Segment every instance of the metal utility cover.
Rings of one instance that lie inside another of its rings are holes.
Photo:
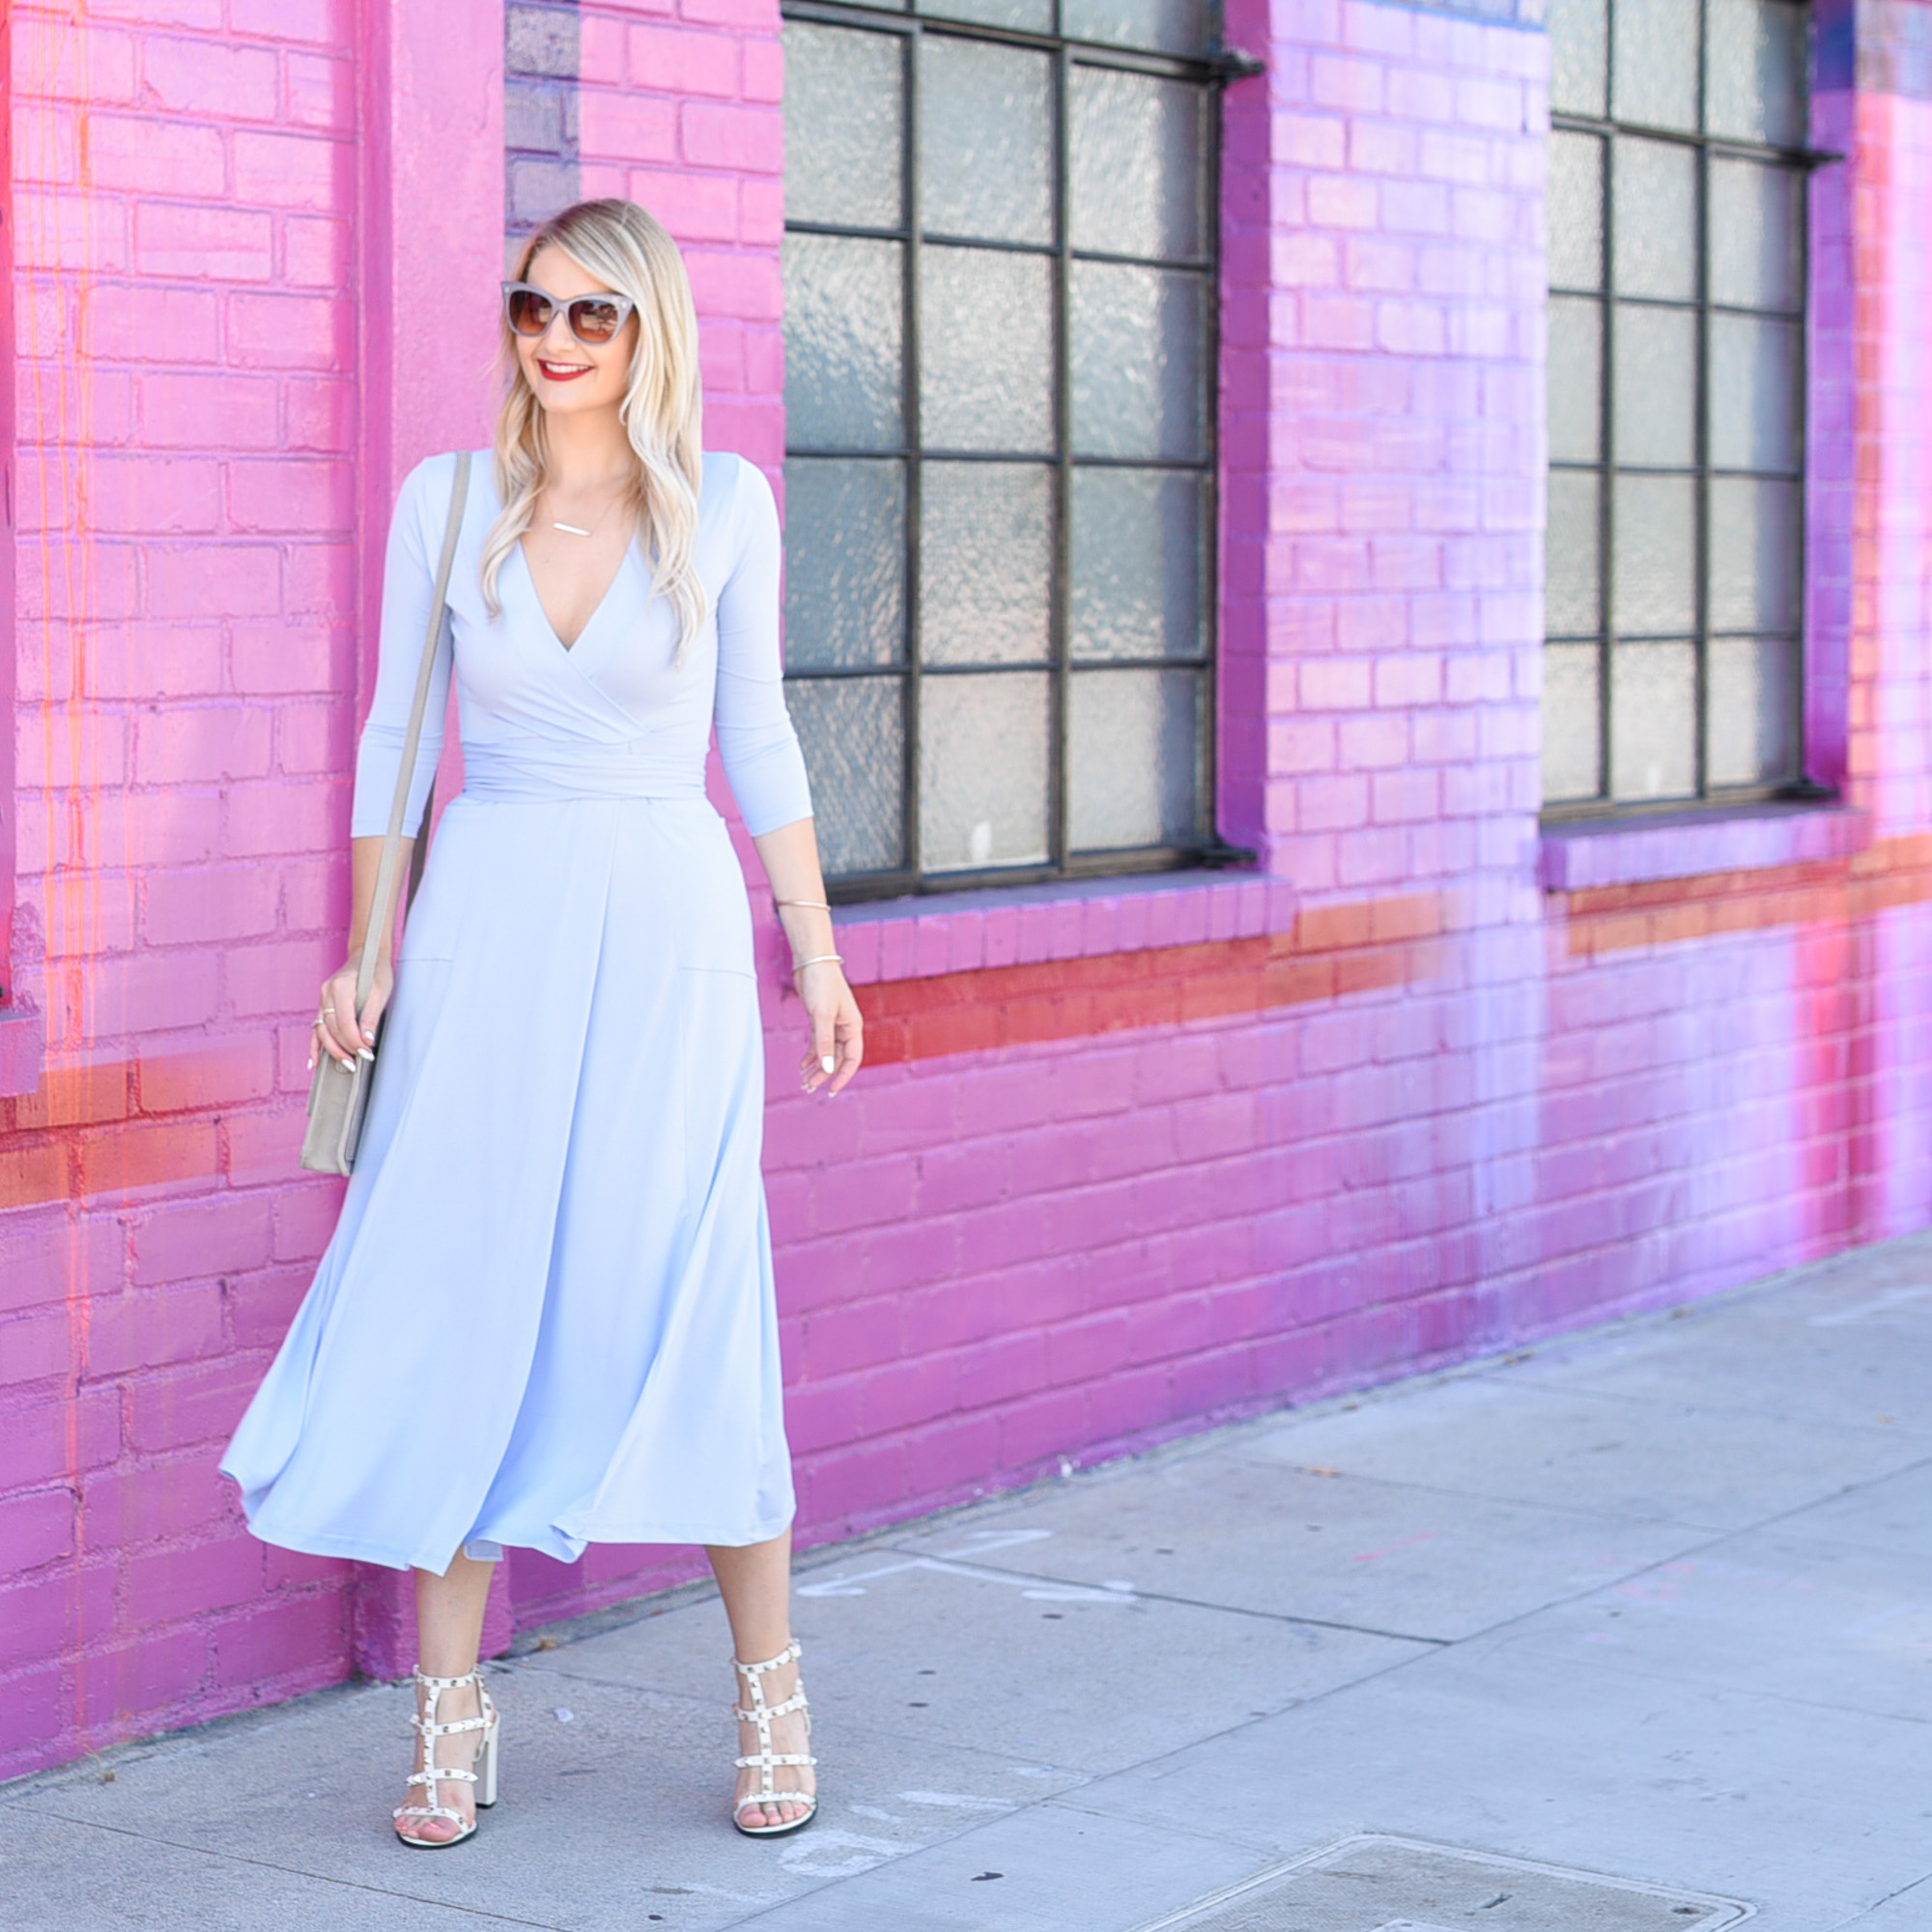
[[[1357,1835],[1267,1871],[1141,1927],[1136,1932],[1717,1932],[1752,1917],[1756,1908],[1744,1902],[1390,1836]]]

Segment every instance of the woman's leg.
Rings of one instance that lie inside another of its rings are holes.
[[[459,1550],[442,1577],[422,1569],[414,1571],[419,1669],[430,1677],[457,1677],[475,1671],[482,1626],[494,1564],[471,1560]],[[474,1815],[474,1785],[452,1779],[434,1788],[421,1784],[409,1785],[405,1805],[441,1804],[471,1819]],[[444,1691],[432,1717],[445,1722],[479,1716],[481,1706],[476,1688]],[[468,1769],[481,1744],[480,1730],[441,1741],[440,1764]],[[447,1840],[462,1829],[444,1818],[403,1820],[414,1836]],[[423,1769],[420,1737],[413,1770]]]
[[[707,1551],[720,1586],[731,1631],[736,1660],[750,1664],[781,1654],[790,1642],[790,1529],[766,1542],[743,1547],[710,1547]],[[773,1750],[778,1754],[808,1753],[806,1715],[799,1712],[773,1721]],[[787,1824],[804,1814],[805,1806],[781,1800],[741,1813],[745,1824]],[[797,1685],[798,1667],[795,1663],[763,1677],[766,1701],[776,1704],[789,1698]],[[811,1794],[816,1786],[810,1766],[781,1767],[773,1775],[778,1790]],[[749,1769],[739,1772],[734,1803],[757,1790],[760,1774]],[[753,1755],[759,1750],[755,1726],[740,1722],[740,1755]],[[733,1672],[734,1704],[744,1707],[744,1690]]]

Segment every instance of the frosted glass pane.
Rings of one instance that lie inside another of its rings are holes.
[[[1790,631],[1799,629],[1799,582],[1801,492],[1798,484],[1718,477],[1711,482],[1710,584],[1709,627],[1714,631]]]
[[[899,869],[905,863],[903,836],[903,690],[900,678],[786,679],[785,700],[802,747],[810,780],[818,850],[826,876]]]
[[[928,245],[921,250],[921,355],[923,441],[930,448],[1049,454],[1054,446],[1050,263],[1043,257]]]
[[[1618,304],[1614,324],[1614,445],[1617,463],[1642,467],[1690,467],[1695,460],[1696,317],[1690,312]]]
[[[1590,298],[1551,297],[1548,305],[1548,383],[1549,457],[1554,462],[1595,462],[1601,455],[1603,406],[1602,370],[1602,303]]]
[[[924,664],[1044,662],[1050,657],[1048,592],[1052,558],[1052,471],[1040,465],[953,464],[926,461],[921,474],[921,655]]]
[[[900,243],[789,233],[783,242],[786,435],[792,448],[878,448],[901,443],[902,248]]]
[[[903,43],[901,36],[873,34],[792,20],[783,23],[785,103],[785,214],[791,220],[888,228],[899,226],[902,218]]]
[[[1203,53],[1208,45],[1205,0],[1063,0],[1063,31],[1069,39],[1186,55]]]
[[[1548,472],[1548,518],[1546,540],[1546,631],[1551,637],[1596,636],[1602,631],[1601,567],[1602,541],[1601,478],[1595,473],[1554,470]]]
[[[1710,320],[1710,461],[1716,469],[1747,469],[1796,474],[1802,442],[1801,331],[1797,323],[1728,314],[1713,314]]]
[[[1104,69],[1073,67],[1068,83],[1071,157],[1071,240],[1075,248],[1152,258],[1193,259],[1206,253],[1208,223],[1203,157],[1208,138],[1209,91],[1198,85]]]
[[[920,220],[923,233],[1047,244],[1053,237],[1051,67],[1047,55],[988,43],[929,35],[922,40],[920,115]]]
[[[1554,110],[1601,118],[1605,110],[1607,40],[1606,35],[1606,0],[1549,0],[1546,11],[1551,61],[1550,104]]]
[[[1697,127],[1698,34],[1698,0],[1615,0],[1613,106],[1617,120],[1692,132]]]
[[[1617,647],[1612,656],[1611,775],[1613,795],[1624,802],[1690,797],[1696,792],[1696,661],[1694,645],[1685,641],[1624,644]]]
[[[1076,261],[1071,268],[1071,361],[1073,443],[1076,454],[1189,459],[1201,456],[1205,450],[1207,299],[1208,284],[1196,274]]]
[[[1695,623],[1694,568],[1696,523],[1695,484],[1689,478],[1624,475],[1615,480],[1614,538],[1612,590],[1613,627],[1619,634],[1639,636],[1690,631]]]
[[[1707,128],[1714,133],[1783,146],[1802,146],[1804,142],[1806,44],[1804,9],[1776,0],[1707,0],[1709,43],[1706,87]]]
[[[1775,784],[1798,777],[1797,645],[1789,639],[1715,639],[1709,643],[1707,657],[1707,781],[1711,786]]]
[[[1086,851],[1190,842],[1198,836],[1200,751],[1200,673],[1185,670],[1129,669],[1078,672],[1072,680],[1069,703],[1068,780],[1068,845]]]
[[[928,15],[1044,34],[1053,31],[1052,0],[920,0],[919,11]]]
[[[1695,234],[1695,156],[1689,147],[1625,137],[1613,144],[1614,279],[1618,293],[1688,301],[1696,296]]]
[[[1601,648],[1595,644],[1554,644],[1546,646],[1543,659],[1543,779],[1546,803],[1571,802],[1600,797],[1602,789],[1601,701]]]
[[[1548,194],[1548,277],[1551,288],[1599,290],[1604,282],[1604,141],[1594,136],[1555,130],[1549,135]]]
[[[1199,657],[1204,650],[1207,522],[1204,512],[1205,479],[1191,473],[1075,469],[1071,487],[1071,650],[1076,659]]]
[[[1802,250],[1804,177],[1797,170],[1713,155],[1709,163],[1709,269],[1711,300],[1720,304],[1795,311],[1803,305]]]
[[[927,676],[922,683],[919,764],[922,864],[930,870],[1042,863],[1047,856],[1049,676],[1041,672]]]
[[[785,663],[791,670],[896,664],[902,660],[904,637],[905,486],[903,464],[894,459],[863,461],[793,458],[786,462]]]

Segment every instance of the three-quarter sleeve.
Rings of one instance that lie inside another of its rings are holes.
[[[454,481],[455,456],[447,453],[424,461],[404,480],[392,521],[384,563],[378,671],[372,704],[358,745],[351,820],[351,837],[381,837],[386,833],[405,743]],[[405,837],[416,834],[440,754],[451,672],[451,647],[446,629],[439,643],[403,826]]]
[[[715,719],[722,764],[748,830],[755,837],[812,815],[806,765],[784,702],[779,631],[781,545],[778,512],[768,480],[753,465],[739,461],[733,522],[737,540],[734,567],[717,597],[718,664]]]

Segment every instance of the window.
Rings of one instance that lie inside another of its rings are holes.
[[[1211,846],[1213,395],[1218,104],[1196,0],[948,0],[917,16],[822,4],[786,9],[787,697],[810,765],[825,868],[839,898],[1183,865]]]
[[[1807,20],[1803,7],[1770,0],[1551,0],[1552,114],[1548,184],[1549,279],[1548,570],[1544,715],[1546,805],[1554,811],[1772,795],[1801,779]]]

